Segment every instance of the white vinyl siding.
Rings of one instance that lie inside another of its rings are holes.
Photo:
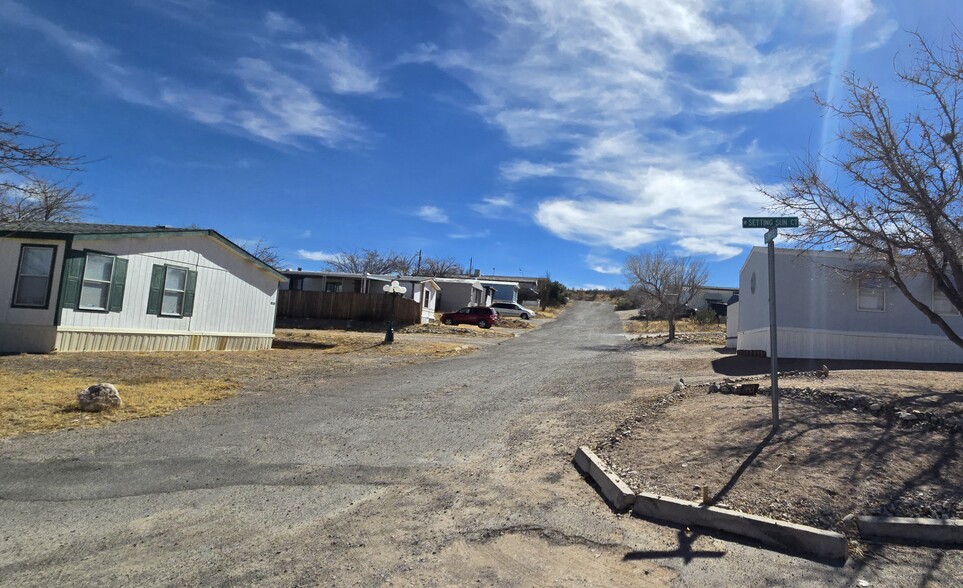
[[[14,306],[42,308],[47,307],[51,276],[53,271],[53,262],[56,255],[56,248],[49,246],[35,246],[25,245],[21,248],[21,252],[16,280],[16,288],[13,300]]]
[[[882,283],[878,280],[868,279],[863,279],[858,281],[857,304],[857,310],[862,311],[885,312],[885,290]]]
[[[84,240],[84,248],[110,252],[129,259],[126,282],[125,303],[122,311],[108,313],[80,312],[64,308],[61,324],[66,327],[81,327],[93,330],[105,329],[118,330],[129,329],[138,331],[157,330],[166,332],[273,334],[278,280],[208,237],[198,236]],[[167,265],[198,272],[192,317],[162,316],[146,313],[154,265]]]
[[[79,304],[79,308],[83,310],[107,310],[114,262],[114,257],[100,254],[87,254],[84,267],[84,272]]]

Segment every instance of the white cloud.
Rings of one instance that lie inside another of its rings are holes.
[[[306,239],[306,238],[310,238],[312,235],[312,231],[310,230],[304,230],[299,234],[299,238]]]
[[[586,263],[589,268],[598,273],[613,275],[621,275],[623,269],[621,265],[608,258],[590,253],[585,258]]]
[[[303,26],[295,20],[279,12],[273,11],[268,11],[265,16],[264,20],[264,24],[268,31],[273,34],[286,33],[299,33],[303,31]]]
[[[240,58],[237,63],[236,74],[242,81],[247,92],[255,98],[258,108],[249,110],[243,109],[235,113],[235,123],[254,135],[278,142],[295,143],[298,137],[313,138],[328,144],[332,144],[355,141],[360,133],[360,125],[345,117],[338,115],[319,100],[307,85],[277,70],[265,60],[249,58]]]
[[[535,221],[559,237],[592,245],[627,250],[658,242],[673,243],[683,254],[708,254],[721,258],[736,256],[744,246],[754,244],[753,235],[739,229],[741,217],[758,214],[765,202],[743,170],[723,159],[683,168],[651,166],[637,170],[628,168],[619,170],[578,170],[581,177],[596,190],[613,195],[608,197],[557,197],[540,203],[535,216]]]
[[[423,220],[434,223],[448,223],[449,219],[446,213],[438,207],[425,205],[419,208],[415,214]]]
[[[330,146],[353,146],[363,143],[366,130],[354,119],[327,106],[309,84],[282,70],[284,65],[259,58],[241,57],[217,70],[218,83],[203,87],[124,63],[119,52],[98,39],[69,30],[37,14],[15,0],[0,0],[0,20],[40,33],[51,43],[61,48],[70,59],[102,83],[106,91],[122,100],[178,113],[200,123],[247,134],[254,137],[276,143],[299,145],[306,139]]]
[[[471,209],[489,218],[498,218],[510,213],[516,206],[514,198],[508,195],[502,196],[484,197],[481,202],[469,205]]]
[[[728,258],[758,239],[740,229],[739,216],[758,213],[765,200],[754,187],[752,165],[769,157],[749,138],[719,122],[732,115],[766,110],[802,97],[828,73],[834,38],[840,27],[868,26],[879,13],[871,0],[814,0],[785,4],[756,0],[724,4],[694,0],[649,0],[641,3],[612,0],[473,0],[474,17],[490,36],[468,49],[423,46],[401,58],[401,62],[432,63],[471,89],[480,100],[475,110],[524,153],[500,165],[502,180],[556,187],[556,195],[537,204],[534,221],[557,236],[603,248],[628,249],[665,242],[682,253]],[[589,263],[598,269],[615,270],[615,264]],[[474,210],[492,212],[492,207],[480,202]]]
[[[516,181],[527,178],[551,176],[556,173],[556,168],[552,165],[536,163],[523,160],[518,160],[510,162],[504,163],[500,166],[500,170],[502,177],[510,181]]]
[[[295,252],[299,259],[304,259],[314,261],[330,262],[336,260],[340,255],[336,253],[327,253],[323,251],[312,251],[300,249]]]
[[[368,94],[376,92],[379,86],[379,78],[370,71],[361,52],[354,47],[344,38],[336,40],[317,41],[293,43],[288,47],[301,51],[310,57],[318,64],[322,66],[329,80],[331,90],[340,94]]]
[[[452,233],[448,235],[449,238],[461,240],[466,239],[480,239],[487,238],[490,234],[490,230],[484,228],[484,230],[473,232],[464,232]]]

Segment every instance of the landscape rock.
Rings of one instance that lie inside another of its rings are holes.
[[[117,389],[113,384],[107,383],[101,383],[90,386],[86,389],[79,392],[77,396],[79,410],[90,412],[98,412],[113,409],[122,406],[122,400]]]
[[[870,405],[869,410],[872,412],[878,412],[882,410],[882,406],[878,403],[873,403],[875,404]]]

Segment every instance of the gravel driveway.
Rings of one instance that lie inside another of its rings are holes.
[[[774,584],[851,585],[860,575],[860,566],[833,567],[704,536],[695,536],[612,513],[569,463],[576,446],[611,429],[639,384],[672,383],[677,373],[637,372],[611,304],[577,303],[556,321],[465,357],[317,380],[306,374],[294,381],[266,373],[235,399],[155,419],[127,422],[106,428],[21,437],[0,444],[0,584],[12,586],[89,585],[466,585],[611,584],[751,585]]]

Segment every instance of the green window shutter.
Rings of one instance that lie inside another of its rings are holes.
[[[197,275],[197,271],[188,270],[187,276],[187,280],[183,305],[183,311],[182,316],[187,317],[191,317],[193,313]]]
[[[65,308],[76,309],[79,301],[84,266],[85,256],[83,251],[68,250],[65,255],[60,297],[60,304],[61,308]]]
[[[111,281],[108,308],[108,312],[120,312],[123,308],[123,303],[128,263],[128,259],[115,258]]]
[[[166,267],[162,265],[153,265],[150,286],[147,308],[147,314],[160,315],[166,272]]]

